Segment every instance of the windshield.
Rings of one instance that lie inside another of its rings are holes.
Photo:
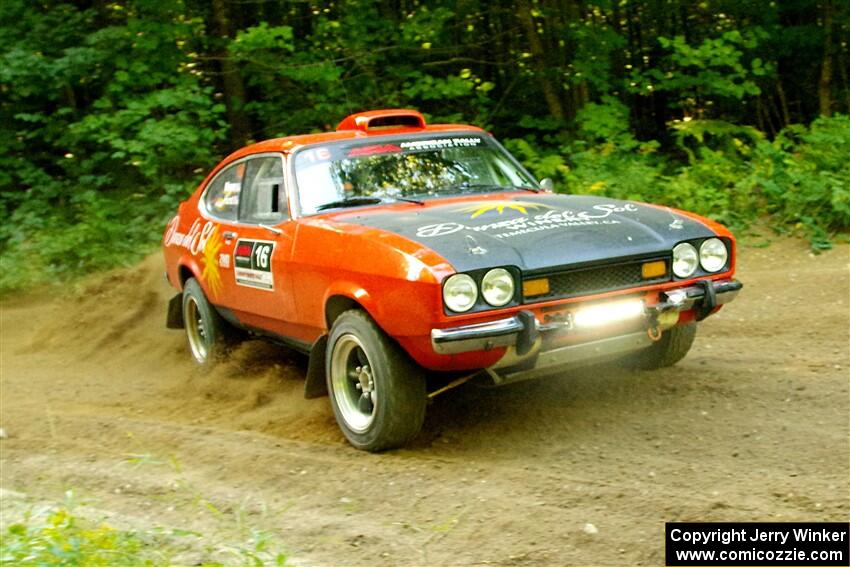
[[[537,189],[537,184],[504,150],[484,136],[464,134],[398,139],[340,142],[305,149],[296,153],[295,169],[301,212],[308,215],[339,206],[360,206],[387,201],[454,195],[472,192],[493,191],[520,187]]]

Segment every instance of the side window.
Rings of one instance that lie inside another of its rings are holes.
[[[284,183],[282,160],[281,156],[266,156],[252,159],[247,162],[246,178],[240,207],[239,220],[243,222],[262,223],[276,223],[288,218],[288,209]]]
[[[225,169],[215,178],[206,191],[204,199],[207,211],[216,217],[225,220],[236,220],[246,163],[242,162]]]

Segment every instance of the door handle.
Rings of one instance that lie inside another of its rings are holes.
[[[237,238],[238,234],[236,232],[232,231],[224,231],[222,235],[225,240],[231,240]]]

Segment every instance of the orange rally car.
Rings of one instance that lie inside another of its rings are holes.
[[[340,428],[354,447],[374,451],[400,446],[414,437],[422,426],[427,399],[472,377],[499,384],[550,374],[567,368],[617,358],[642,369],[671,365],[684,357],[694,340],[696,324],[734,298],[743,285],[734,279],[735,243],[732,233],[713,221],[666,207],[592,196],[553,194],[550,180],[538,181],[487,132],[469,125],[428,125],[420,113],[410,110],[378,110],[345,117],[334,132],[269,140],[240,149],[220,162],[168,224],[162,242],[169,281],[180,293],[169,302],[167,327],[185,328],[191,353],[202,366],[216,363],[239,333],[267,337],[309,354],[305,394],[310,397],[328,394]]]

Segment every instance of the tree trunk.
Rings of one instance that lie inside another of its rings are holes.
[[[831,81],[833,64],[832,43],[832,5],[830,0],[825,0],[824,5],[824,52],[819,82],[818,83],[818,92],[820,111],[821,116],[830,116],[832,104],[831,97]]]
[[[785,93],[782,83],[781,74],[777,78],[776,86],[778,98],[780,102],[781,116],[782,122],[781,127],[788,126],[791,122],[791,120]]]
[[[763,112],[762,97],[760,96],[756,98],[756,111],[757,125],[758,129],[762,132],[766,132],[765,122],[763,118]]]
[[[517,3],[517,15],[524,30],[528,41],[532,64],[542,92],[550,113],[554,117],[560,120],[564,119],[564,110],[558,94],[559,87],[548,79],[546,71],[545,55],[542,44],[538,35],[529,4],[529,0],[522,0]]]
[[[850,80],[848,80],[848,63],[846,55],[847,55],[847,46],[846,42],[839,41],[840,48],[838,52],[837,60],[838,64],[839,75],[841,79],[841,86],[845,96],[846,108],[846,112],[850,114]]]
[[[245,88],[239,68],[229,55],[226,48],[222,48],[218,54],[221,66],[222,83],[230,128],[230,140],[234,146],[244,146],[251,138],[251,130],[249,120],[243,109],[246,98]],[[232,31],[226,0],[212,0],[213,16],[216,24],[218,35],[225,41],[230,39]]]

